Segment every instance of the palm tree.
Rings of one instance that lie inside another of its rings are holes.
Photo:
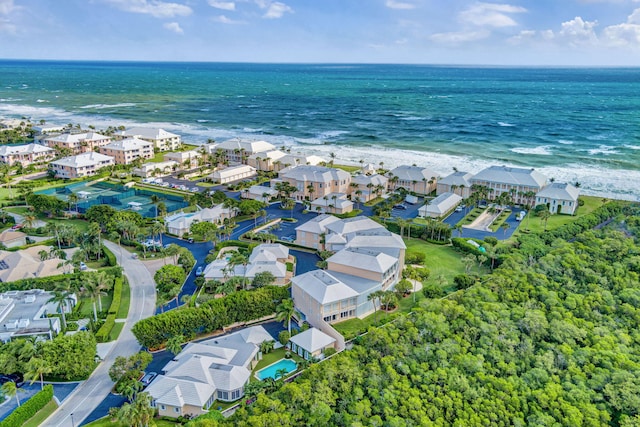
[[[61,224],[57,222],[53,221],[47,223],[45,228],[48,233],[53,233],[56,239],[58,249],[61,249],[61,241],[60,236]]]
[[[69,209],[71,209],[71,205],[75,205],[75,210],[77,213],[78,209],[78,204],[79,198],[77,194],[76,193],[72,193],[68,195]]]
[[[66,319],[65,310],[69,301],[73,301],[71,297],[72,293],[68,290],[59,287],[59,288],[52,292],[53,296],[46,303],[56,303],[59,311],[60,311],[63,322],[63,329],[67,327]]]
[[[286,322],[287,324],[287,329],[290,335],[291,331],[291,318],[295,315],[296,311],[293,300],[291,299],[283,299],[281,303],[277,306],[276,311],[276,320]]]
[[[155,425],[153,422],[153,418],[155,414],[155,409],[151,405],[153,399],[148,393],[144,392],[145,393],[138,393],[131,403],[126,403],[120,408],[109,412],[117,420],[126,425],[133,427],[147,427]]]
[[[380,302],[380,298],[383,293],[384,292],[380,290],[378,291],[373,292],[367,296],[367,301],[372,301],[374,309],[374,319],[376,325],[377,323],[377,302],[379,303]]]
[[[29,214],[24,216],[23,222],[26,228],[33,228],[34,224],[35,224],[36,218],[33,214]]]
[[[507,230],[511,227],[507,222],[503,222],[501,225],[502,230],[503,228],[503,233],[506,238],[506,234]]]
[[[7,381],[9,382],[4,383],[0,389],[4,395],[11,397],[15,396],[16,397],[17,405],[20,406],[20,400],[18,394],[19,390],[15,382],[11,381]]]
[[[153,237],[158,236],[161,247],[163,245],[162,240],[162,235],[166,230],[166,228],[164,224],[158,221],[155,221],[151,226],[150,230]]]
[[[547,229],[547,222],[550,217],[551,217],[551,213],[548,209],[544,209],[538,214],[540,217],[542,222],[543,220],[544,222],[544,231],[548,230]]]
[[[336,154],[334,152],[330,152],[329,156],[331,160],[330,161],[330,166],[333,167],[335,158],[336,158]]]
[[[182,335],[175,335],[168,339],[166,345],[166,349],[170,351],[174,356],[180,353],[182,349],[181,343],[184,342],[184,336]]]
[[[275,378],[284,380],[285,377],[288,373],[287,369],[284,368],[276,370],[275,374]]]
[[[30,379],[30,384],[32,384],[39,379],[41,383],[41,389],[43,389],[43,379],[44,375],[52,372],[52,367],[47,360],[37,357],[33,357],[26,365],[26,370],[25,374],[28,379]]]
[[[98,295],[98,302],[99,310],[101,313],[103,309],[102,306],[101,295],[106,295],[103,291],[109,288],[111,284],[110,279],[104,271],[99,271],[93,278],[97,287],[99,292]]]
[[[83,288],[83,292],[91,298],[93,307],[94,321],[97,321],[97,310],[96,299],[100,298],[103,293],[95,280],[87,280],[84,284]]]

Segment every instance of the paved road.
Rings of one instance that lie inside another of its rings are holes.
[[[138,352],[141,347],[131,332],[132,326],[141,319],[152,316],[155,311],[155,284],[151,275],[141,261],[132,258],[131,254],[125,250],[121,251],[118,246],[110,242],[103,242],[116,256],[119,264],[123,267],[125,274],[129,280],[131,290],[130,309],[123,329],[118,339],[102,363],[98,366],[89,379],[80,385],[42,425],[46,427],[73,427],[81,425],[83,420],[108,396],[113,384],[108,375],[108,371],[117,356],[128,356]]]

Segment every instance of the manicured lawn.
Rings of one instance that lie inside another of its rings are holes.
[[[584,200],[584,205],[578,208],[575,216],[558,214],[551,216],[547,222],[547,230],[552,230],[572,222],[582,216],[589,214],[599,207],[603,205],[603,200],[601,197],[589,196],[580,196],[580,199]],[[536,233],[544,231],[544,221],[532,214],[532,210],[522,221],[522,225],[519,228],[513,235],[511,239],[518,236],[523,230],[527,229],[532,233]]]
[[[360,166],[344,165],[333,164],[335,165],[332,167],[336,168],[341,169],[350,173],[360,171],[363,169]],[[329,166],[329,164],[326,165]]]
[[[123,281],[123,285],[120,304],[117,315],[117,319],[126,319],[128,314],[130,302],[130,287],[126,278]]]
[[[107,341],[115,341],[118,337],[122,330],[124,326],[124,322],[116,322],[110,333]]]
[[[404,239],[407,249],[407,255],[417,252],[426,254],[425,267],[429,268],[430,276],[426,283],[438,283],[438,278],[441,274],[450,285],[454,277],[465,272],[464,266],[461,260],[461,254],[455,251],[452,246],[444,245],[437,245],[418,239],[412,239],[410,240]],[[484,269],[479,271],[474,267],[472,273],[486,274]]]
[[[505,210],[498,216],[491,225],[490,228],[493,232],[495,232],[499,230],[501,226],[509,216],[510,215],[512,211],[510,210]]]
[[[55,401],[56,400],[52,400],[48,403],[22,426],[25,427],[36,427],[40,425],[43,421],[57,409],[57,405]]]
[[[114,422],[112,422],[108,416],[103,418],[102,418],[91,423],[84,425],[87,427],[128,427],[129,424]],[[165,419],[154,419],[154,424],[158,427],[174,427],[181,424],[177,422],[172,422]]]
[[[42,217],[41,219],[47,222],[59,223],[59,224],[72,226],[80,232],[83,233],[87,231],[89,227],[89,222],[79,219],[51,219]]]
[[[6,210],[5,211],[12,213],[15,213],[21,215],[25,215],[29,213],[29,212],[28,208],[24,207],[8,207],[4,209]]]
[[[484,212],[486,208],[474,208],[460,221],[456,224],[456,226],[461,225],[459,226],[467,225],[471,224],[480,214]]]

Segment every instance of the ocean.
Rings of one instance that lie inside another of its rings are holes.
[[[444,177],[456,168],[474,173],[491,164],[536,168],[558,181],[579,182],[584,194],[635,200],[640,199],[640,68],[510,68],[398,65],[173,63],[18,61],[0,61],[0,117],[27,117],[36,122],[43,119],[52,124],[78,124],[97,127],[145,125],[163,128],[182,135],[184,142],[199,144],[211,139],[218,141],[233,137],[263,139],[275,144],[326,156],[333,151],[341,162],[357,164],[361,160],[390,167],[402,164],[415,164],[432,168]]]

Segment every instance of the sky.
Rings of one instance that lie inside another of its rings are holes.
[[[339,63],[396,63],[498,65],[640,66],[640,0],[513,0],[501,2],[458,0],[0,0],[0,58],[11,59],[119,60],[156,61]]]

